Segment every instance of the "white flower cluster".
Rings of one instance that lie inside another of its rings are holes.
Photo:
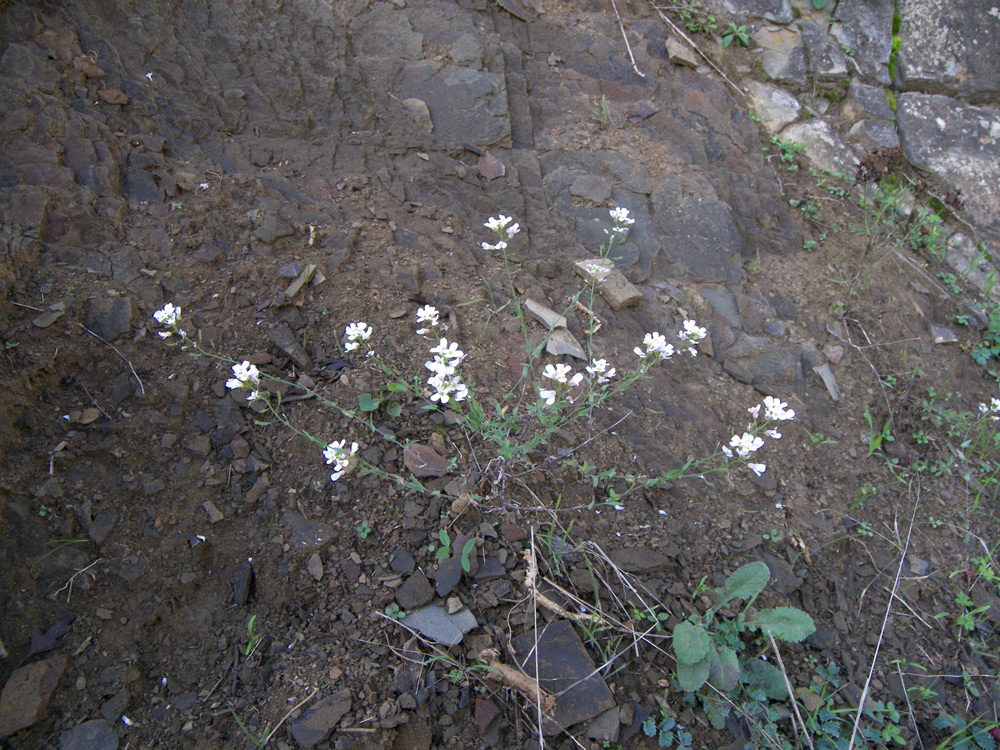
[[[247,399],[249,401],[260,399],[265,397],[265,392],[260,386],[260,374],[258,368],[254,365],[247,361],[232,365],[233,377],[226,382],[227,389],[236,389],[249,388],[251,392]]]
[[[544,388],[539,388],[539,395],[546,405],[553,406],[561,393],[568,403],[573,404],[575,394],[568,392],[581,384],[585,377],[584,373],[572,373],[572,368],[565,364],[547,364],[543,370],[542,376],[555,382],[555,387],[550,389]],[[603,359],[594,360],[585,369],[587,374],[597,383],[601,384],[609,382],[616,374],[616,369]]]
[[[345,329],[345,336],[346,342],[344,346],[345,351],[348,352],[356,350],[363,344],[368,350],[366,354],[367,358],[371,356],[375,353],[368,348],[367,341],[372,334],[373,329],[364,322],[356,322],[348,325]]]
[[[668,344],[665,337],[657,331],[645,335],[642,343],[645,348],[635,347],[633,351],[639,357],[651,362],[655,359],[667,360],[671,358],[675,352],[674,345]],[[694,320],[685,320],[682,327],[677,336],[681,343],[682,349],[686,349],[693,356],[697,356],[697,344],[707,336],[706,329],[698,326]]]
[[[171,303],[166,303],[164,307],[154,313],[153,317],[159,324],[173,327],[182,338],[186,336],[185,332],[177,327],[181,316],[181,307],[176,307]],[[157,334],[162,340],[173,336],[173,331],[162,331]]]
[[[611,217],[615,224],[612,231],[619,235],[627,233],[629,226],[635,223],[634,219],[629,217],[629,209],[622,207],[617,207],[609,211]]]
[[[662,360],[668,359],[672,357],[675,351],[673,346],[667,343],[666,338],[661,334],[657,332],[645,334],[642,344],[646,347],[644,351],[641,347],[634,347],[634,353],[641,358],[651,358],[656,357]]]
[[[589,262],[584,265],[584,269],[588,275],[594,278],[599,282],[603,282],[612,269],[610,265],[592,262]]]
[[[497,234],[500,239],[494,244],[490,244],[486,242],[482,242],[482,249],[489,251],[506,249],[508,240],[520,231],[519,224],[515,223],[511,225],[512,217],[505,216],[501,213],[498,218],[493,216],[483,225]]]
[[[735,455],[742,459],[746,459],[763,447],[764,441],[756,432],[760,427],[764,427],[772,421],[788,421],[794,419],[796,412],[787,408],[787,404],[774,397],[766,396],[762,403],[747,409],[752,416],[754,421],[747,425],[747,430],[741,435],[733,435],[728,446],[723,446],[722,451],[731,458]],[[758,476],[763,475],[767,465],[748,461],[746,466]],[[764,434],[773,439],[779,439],[783,436],[774,428],[764,429]],[[762,408],[764,412],[764,425],[757,425]]]
[[[1000,421],[1000,399],[996,398],[991,398],[991,403],[988,405],[984,403],[980,403],[979,408],[979,412],[984,415],[989,415],[993,421]]]
[[[468,389],[461,381],[457,373],[457,367],[465,357],[465,353],[459,349],[456,342],[449,343],[446,338],[441,337],[438,345],[430,350],[435,359],[425,362],[425,367],[433,373],[426,383],[436,390],[431,396],[431,400],[444,404],[451,400],[461,401],[468,397]]]
[[[416,315],[418,323],[424,324],[424,326],[416,330],[418,336],[433,335],[440,338],[439,333],[448,329],[447,324],[439,322],[439,311],[434,307],[430,305],[425,305],[417,311]]]
[[[323,452],[327,465],[334,464],[334,471],[331,475],[331,481],[337,481],[346,471],[350,465],[352,456],[356,453],[359,447],[358,442],[352,442],[350,449],[345,448],[346,440],[342,440],[332,442],[326,446]]]

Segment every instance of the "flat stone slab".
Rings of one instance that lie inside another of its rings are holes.
[[[304,548],[311,547],[318,548],[324,546],[334,535],[333,529],[326,523],[319,521],[308,520],[295,511],[287,510],[282,514],[281,523],[291,534],[289,542],[293,547]]]
[[[601,296],[616,312],[635,305],[642,300],[642,293],[624,277],[621,271],[617,269],[611,260],[603,258],[596,258],[577,261],[574,265],[574,270],[585,279],[595,278],[595,288]]]
[[[803,152],[817,167],[829,169],[833,171],[853,173],[859,161],[853,150],[825,120],[814,119],[809,121],[794,123],[783,130],[780,137],[785,140],[804,145]]]
[[[774,134],[798,118],[801,106],[795,97],[779,87],[753,80],[745,84],[750,105],[760,118],[763,126],[769,133]]]
[[[603,678],[595,672],[595,665],[571,623],[561,619],[545,627],[536,638],[536,631],[523,634],[512,641],[518,667],[532,678],[536,673],[536,652],[537,656],[537,672],[541,687],[555,697],[555,714],[543,720],[543,734],[550,735],[597,716],[615,707],[616,702]]]
[[[898,95],[897,118],[902,146],[909,161],[916,166],[934,173],[952,189],[961,189],[965,206],[973,221],[1000,233],[1000,186],[996,177],[1000,160],[1000,108],[973,106],[947,96],[910,93]]]
[[[290,722],[289,729],[296,742],[302,747],[313,747],[326,739],[344,715],[350,711],[352,703],[350,690],[344,689],[322,699],[306,710],[296,719]]]
[[[464,634],[475,628],[478,624],[475,617],[469,610],[464,608],[452,614],[448,614],[444,606],[437,602],[412,611],[400,621],[405,625],[415,629],[425,636],[448,647],[459,645],[462,641]]]
[[[49,659],[24,666],[14,671],[4,686],[0,699],[0,739],[5,737],[19,730],[33,725],[44,713],[66,667],[67,661],[65,656],[60,655]]]

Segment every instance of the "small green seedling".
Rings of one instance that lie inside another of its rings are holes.
[[[253,632],[253,628],[256,618],[256,613],[249,618],[247,625],[248,642],[245,648],[245,656],[248,657],[251,655],[262,636]]]

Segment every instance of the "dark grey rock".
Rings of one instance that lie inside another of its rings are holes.
[[[439,561],[437,568],[434,574],[435,578],[435,590],[438,596],[443,597],[447,596],[454,588],[458,583],[462,575],[462,567],[459,559],[455,557],[445,557]]]
[[[112,723],[116,722],[126,710],[131,697],[129,692],[122,691],[106,701],[101,705],[100,710],[101,715],[107,722]]]
[[[266,213],[261,218],[259,224],[255,227],[254,236],[259,240],[267,244],[270,244],[283,237],[294,235],[294,228],[289,222],[274,213]]]
[[[541,686],[555,697],[555,717],[543,719],[543,733],[549,735],[595,717],[604,712],[616,707],[614,698],[571,623],[565,620],[559,620],[547,626],[538,633],[533,631],[520,635],[512,641],[518,667],[531,676],[536,675],[536,655],[537,659],[537,672]]]
[[[603,178],[596,175],[583,175],[574,180],[570,187],[570,194],[588,201],[599,204],[602,204],[611,197],[611,185]]]
[[[289,730],[299,746],[309,748],[317,745],[325,740],[341,720],[351,709],[352,701],[350,690],[345,689],[322,699],[308,708],[296,719],[289,722]]]
[[[279,323],[270,329],[267,334],[272,343],[280,349],[288,356],[303,370],[310,370],[312,366],[312,360],[292,332],[286,325]]]
[[[853,78],[848,91],[848,95],[841,104],[841,114],[851,119],[859,119],[864,118],[882,120],[889,122],[894,121],[894,114],[891,108],[885,87],[864,84]]]
[[[141,558],[134,562],[123,564],[119,570],[120,577],[128,583],[136,581],[145,571],[145,563]]]
[[[740,328],[740,318],[735,297],[726,287],[713,285],[702,285],[698,289],[703,298],[708,302],[714,315],[718,316],[733,328]]]
[[[394,551],[390,559],[390,565],[396,571],[405,575],[411,574],[415,568],[415,562],[411,554],[404,549]]]
[[[901,142],[907,157],[915,166],[930,171],[953,189],[961,189],[966,208],[971,219],[994,232],[1000,232],[1000,182],[997,178],[997,166],[1000,162],[1000,108],[972,106],[945,96],[914,93],[905,93],[898,96],[897,118]]]
[[[395,595],[396,602],[402,609],[407,611],[415,609],[428,603],[433,599],[434,591],[423,572],[418,571],[412,575],[396,590]]]
[[[80,724],[67,731],[62,732],[59,737],[59,750],[117,750],[119,743],[118,736],[109,724],[101,719],[94,719]]]
[[[94,543],[100,545],[107,539],[116,524],[119,517],[117,512],[113,507],[98,514],[91,522],[88,526],[88,535]]]
[[[616,706],[600,714],[588,724],[585,733],[587,738],[595,740],[602,743],[613,744],[618,741],[620,728],[620,714],[619,707]]]
[[[693,184],[682,175],[666,178],[653,192],[653,226],[662,244],[662,256],[670,263],[678,264],[692,276],[703,281],[720,282],[724,280],[728,260],[740,251],[742,241],[733,220],[730,207],[711,193],[709,186]]]
[[[785,82],[803,84],[807,83],[807,69],[805,51],[800,36],[788,28],[771,28],[760,29],[753,36],[753,40],[763,51],[761,62],[768,77],[778,83]]]
[[[772,554],[758,551],[756,556],[767,565],[771,577],[770,586],[779,593],[787,595],[798,589],[803,584],[803,579],[795,575],[790,565],[784,560]]]
[[[281,518],[281,523],[291,534],[289,541],[293,548],[319,548],[325,546],[330,539],[334,537],[335,533],[329,525],[321,521],[305,519],[302,515],[294,511],[285,510]]]
[[[852,53],[847,64],[856,69],[868,83],[890,84],[888,67],[892,46],[892,26],[895,9],[894,0],[867,0],[863,2],[845,2],[836,4],[834,18],[840,22],[831,26],[831,34]]]
[[[439,144],[452,146],[469,143],[482,147],[498,144],[510,138],[510,125],[507,115],[507,106],[502,76],[468,68],[420,62],[405,67],[397,88],[397,95],[402,99],[414,98],[422,100],[428,108],[433,125],[433,137]]]
[[[850,142],[855,143],[865,150],[887,150],[899,146],[899,138],[896,128],[892,123],[872,120],[860,120],[850,127],[846,137]]]
[[[809,71],[819,80],[837,80],[843,78],[847,73],[847,69],[844,55],[838,44],[816,25],[808,23],[801,23],[799,27],[806,53]]]
[[[446,646],[455,646],[462,642],[463,635],[479,625],[474,616],[469,610],[464,608],[456,613],[449,615],[441,603],[433,603],[412,611],[401,620],[404,625],[415,629],[425,636]]]
[[[253,590],[254,580],[255,575],[252,565],[248,562],[242,562],[237,565],[233,575],[232,584],[234,602],[238,605],[242,606],[246,605]]]
[[[90,300],[85,318],[85,324],[87,328],[105,340],[110,342],[121,336],[130,332],[133,312],[131,300],[124,298],[113,298],[100,297]]]

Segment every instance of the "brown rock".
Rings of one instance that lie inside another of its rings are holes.
[[[404,464],[417,478],[444,476],[450,469],[449,462],[428,446],[413,443],[404,450]]]
[[[99,97],[106,102],[110,104],[123,105],[127,104],[129,100],[128,96],[121,91],[116,89],[102,89],[97,92]]]
[[[13,672],[3,689],[0,699],[0,740],[19,730],[33,725],[43,714],[66,668],[67,660],[65,656],[61,655],[22,667]]]

